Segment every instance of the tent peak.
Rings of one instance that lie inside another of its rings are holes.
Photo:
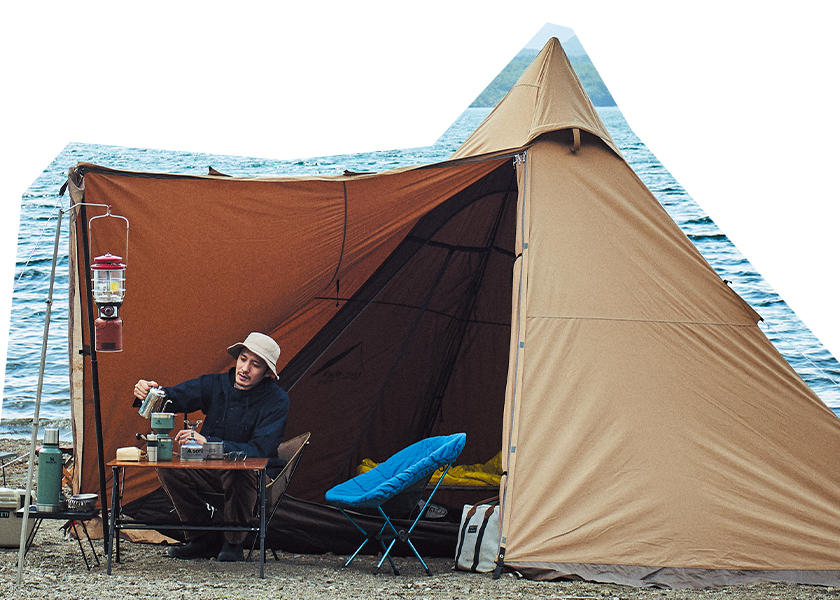
[[[548,40],[536,57],[511,89],[473,133],[451,157],[460,158],[522,148],[544,133],[568,129],[583,130],[599,138],[621,157],[620,151],[600,118],[573,69],[557,37]]]

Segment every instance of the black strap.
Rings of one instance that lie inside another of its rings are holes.
[[[474,556],[473,563],[471,569],[472,572],[476,572],[480,557],[480,550],[486,528],[491,516],[494,514],[495,504],[489,506],[485,512],[482,524],[477,535]]]
[[[459,543],[458,548],[456,554],[456,565],[461,556],[464,541],[467,528],[472,517],[475,513],[477,505],[473,505],[468,512],[463,521],[459,536]]]

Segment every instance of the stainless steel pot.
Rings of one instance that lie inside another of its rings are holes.
[[[84,494],[75,494],[66,500],[68,511],[87,512],[94,508],[97,500],[97,495],[92,493],[88,493]]]
[[[208,460],[220,460],[224,458],[224,442],[208,442],[203,445],[204,454],[204,458]]]

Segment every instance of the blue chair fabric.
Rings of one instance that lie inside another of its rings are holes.
[[[326,503],[340,509],[365,537],[362,544],[343,566],[349,565],[369,540],[378,539],[383,551],[383,556],[376,568],[376,573],[387,557],[396,575],[400,574],[389,554],[397,539],[407,544],[429,574],[432,574],[410,540],[410,534],[425,511],[443,477],[438,482],[408,531],[397,531],[383,508],[391,500],[404,491],[427,483],[435,471],[445,466],[444,474],[459,456],[465,444],[466,434],[459,433],[446,436],[434,436],[419,441],[401,450],[373,469],[335,486],[325,494]],[[378,534],[366,531],[345,511],[349,511],[376,508],[385,521]],[[390,539],[390,545],[386,547],[382,539]]]

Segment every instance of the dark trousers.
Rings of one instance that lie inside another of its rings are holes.
[[[210,521],[213,515],[207,507],[208,503],[220,508],[225,522],[247,524],[253,516],[259,492],[258,476],[257,472],[236,470],[222,471],[179,469],[157,469],[157,474],[163,488],[170,498],[181,521],[199,522]],[[242,544],[248,532],[229,531],[224,534],[230,544]],[[188,539],[194,539],[200,532],[188,532],[184,532]],[[220,499],[224,506],[218,506]]]

